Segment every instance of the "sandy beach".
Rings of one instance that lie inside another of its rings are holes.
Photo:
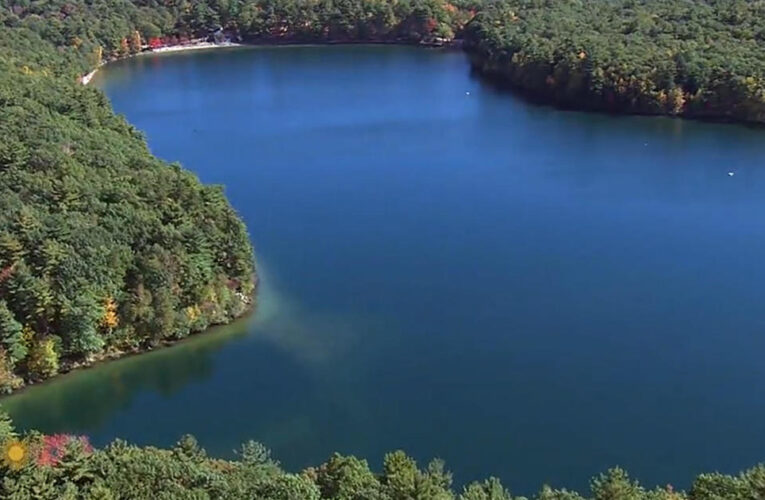
[[[219,48],[234,47],[241,46],[242,44],[231,42],[223,42],[219,43],[211,42],[199,42],[195,43],[191,43],[183,45],[179,45],[162,47],[142,52],[137,55],[185,51],[190,50],[208,49]]]
[[[88,84],[92,79],[98,70],[98,68],[97,68],[92,71],[84,75],[80,78],[80,82],[84,85],[88,85]]]
[[[243,46],[242,44],[231,42],[223,42],[219,43],[211,42],[196,42],[180,45],[168,46],[147,50],[131,56],[132,57],[150,54],[165,53],[205,49],[211,49]],[[98,70],[98,68],[80,77],[80,82],[84,85],[88,85]]]

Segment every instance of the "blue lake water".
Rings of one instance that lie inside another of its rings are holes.
[[[459,483],[495,475],[518,494],[535,492],[542,483],[585,489],[591,476],[613,465],[623,466],[648,485],[671,483],[684,488],[698,472],[735,472],[765,459],[765,265],[765,130],[736,126],[642,117],[615,117],[542,108],[488,87],[472,77],[462,53],[399,47],[352,46],[230,49],[135,58],[108,66],[94,80],[132,124],[145,132],[153,153],[195,171],[204,182],[221,184],[250,229],[263,279],[257,315],[174,347],[72,374],[2,401],[19,426],[88,434],[99,445],[119,436],[140,444],[170,445],[183,433],[194,433],[210,453],[227,457],[244,439],[262,440],[291,471],[322,462],[334,451],[364,456],[377,468],[385,452],[402,447],[422,463],[435,456],[443,458]]]

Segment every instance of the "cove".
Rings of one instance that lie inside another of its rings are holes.
[[[142,57],[111,64],[93,78],[130,122],[146,133],[152,151],[164,159],[179,161],[209,183],[220,183],[247,224],[256,247],[262,284],[257,315],[172,347],[73,373],[1,401],[20,428],[88,434],[99,446],[118,436],[141,444],[170,445],[183,433],[193,433],[212,455],[229,456],[244,439],[262,440],[291,471],[318,463],[335,451],[366,457],[376,468],[385,452],[401,447],[421,461],[443,457],[458,483],[495,474],[517,494],[530,494],[543,484],[584,489],[590,476],[618,464],[646,483],[686,487],[694,474],[707,471],[735,472],[762,460],[765,447],[765,368],[759,356],[765,346],[765,267],[765,144],[762,131],[739,126],[568,112],[532,105],[472,79],[463,53],[402,47],[346,46],[249,48]]]

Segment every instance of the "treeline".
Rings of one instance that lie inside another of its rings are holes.
[[[379,41],[430,42],[451,40],[474,15],[475,2],[435,0],[408,0],[397,2],[386,0],[231,0],[227,2],[195,2],[191,9],[181,10],[176,29],[183,32],[201,34],[211,26],[220,26],[225,30],[239,35],[245,40],[338,42],[365,41]]]
[[[485,74],[546,102],[579,109],[648,114],[661,114],[765,123],[765,3],[746,0],[591,0],[583,1],[545,0],[502,0],[487,4],[465,30],[465,46],[476,69]]]
[[[127,500],[166,499],[288,500],[525,500],[525,497],[513,496],[495,477],[455,489],[450,474],[441,461],[435,459],[423,468],[401,451],[386,454],[380,474],[373,472],[366,461],[350,456],[334,455],[321,465],[296,473],[285,472],[262,445],[250,441],[242,446],[237,460],[225,460],[208,457],[191,436],[183,437],[173,449],[134,446],[118,440],[103,449],[92,449],[86,438],[64,435],[45,436],[35,432],[19,437],[14,431],[11,422],[0,414],[0,441],[4,454],[0,469],[0,497],[11,500],[53,500],[70,499]],[[544,486],[533,498],[542,500],[738,500],[762,498],[765,466],[759,465],[737,476],[714,473],[699,475],[687,492],[676,491],[670,486],[646,489],[620,469],[613,469],[592,479],[590,495],[583,496],[576,492]]]
[[[130,55],[148,47],[206,37],[218,29],[241,41],[310,42],[396,41],[414,43],[439,43],[463,36],[474,65],[481,72],[547,102],[568,107],[606,111],[716,118],[756,122],[765,122],[765,3],[745,0],[590,0],[583,2],[560,0],[303,0],[118,0],[29,2],[2,0],[0,18],[6,26],[26,28],[55,45],[60,52],[77,54],[81,73],[105,60]]]
[[[252,250],[245,228],[218,186],[203,186],[195,176],[176,165],[169,165],[151,156],[140,133],[114,113],[102,92],[76,84],[75,76],[93,67],[92,52],[113,42],[104,26],[117,26],[126,33],[135,29],[132,18],[107,15],[103,7],[61,3],[61,7],[45,2],[2,2],[0,25],[0,391],[11,391],[28,381],[43,380],[70,366],[179,338],[242,314],[250,305],[255,281]],[[126,1],[124,12],[144,12]]]
[[[289,41],[318,42],[389,41],[433,43],[452,40],[473,16],[481,0],[404,0],[397,2],[386,0],[245,0],[155,1],[99,0],[86,2],[82,0],[38,2],[1,0],[5,11],[0,16],[6,26],[22,27],[39,34],[62,50],[77,52],[87,67],[93,67],[105,60],[126,56],[170,40],[176,43],[206,37],[218,29],[235,38],[250,41],[284,42]]]

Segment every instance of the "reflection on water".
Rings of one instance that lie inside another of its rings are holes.
[[[200,438],[211,452],[229,457],[237,442],[266,435],[271,446],[280,448],[310,441],[315,421],[298,408],[288,408],[295,402],[327,398],[353,405],[353,400],[333,393],[331,388],[341,388],[344,381],[325,376],[334,373],[330,366],[355,345],[354,334],[364,330],[357,320],[355,329],[348,316],[336,319],[328,315],[307,313],[277,290],[276,279],[259,260],[260,286],[256,313],[229,325],[215,327],[202,334],[193,336],[172,346],[75,371],[0,400],[0,406],[11,415],[19,429],[35,429],[46,433],[63,432],[89,435],[96,444],[104,444],[116,436],[154,444],[169,444],[181,434],[194,431],[202,423]],[[233,442],[231,438],[231,415],[219,430],[226,437],[214,440],[215,411],[232,411],[225,406],[240,397],[234,419],[252,419],[239,425],[240,440]],[[189,398],[194,401],[205,400],[211,409],[208,422],[198,407],[175,424],[153,418],[169,412],[176,419],[177,407]],[[290,372],[290,379],[273,380],[269,373],[283,373],[285,369]],[[165,413],[159,409],[167,404],[175,410]],[[295,399],[285,399],[283,391],[291,391]],[[145,414],[147,401],[152,401],[148,419]],[[252,352],[249,343],[259,344],[257,351]],[[183,425],[183,419],[193,420],[194,425]],[[114,425],[115,421],[129,421],[128,425]],[[160,439],[147,439],[147,435],[161,435]],[[215,409],[219,401],[224,407]]]
[[[195,336],[170,347],[158,349],[152,352],[100,364],[90,368],[69,373],[47,383],[31,387],[18,394],[0,400],[0,406],[11,414],[18,427],[25,429],[36,429],[46,432],[57,432],[61,431],[85,433],[100,427],[116,413],[129,409],[137,393],[152,392],[168,399],[187,385],[207,380],[214,371],[214,354],[226,344],[240,339],[247,334],[252,318],[246,318],[230,325],[215,327],[205,334]]]

